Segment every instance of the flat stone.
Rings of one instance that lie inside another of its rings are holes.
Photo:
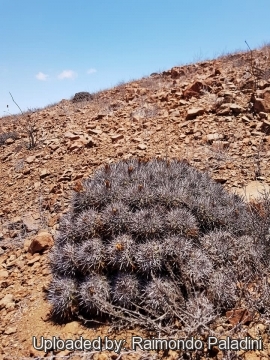
[[[191,108],[190,110],[189,108],[186,116],[186,120],[190,120],[195,118],[200,115],[204,114],[205,110],[204,108]]]
[[[22,217],[23,224],[24,224],[27,230],[27,231],[31,232],[29,231],[34,231],[39,229],[39,223],[33,219],[32,215],[26,215]]]
[[[251,313],[246,309],[235,309],[226,312],[226,316],[230,323],[235,326],[236,325],[240,323],[244,324],[253,320],[253,317]]]
[[[144,150],[148,147],[144,144],[140,144],[136,147],[140,150]]]
[[[4,308],[4,306],[5,308],[7,304],[12,303],[14,299],[14,295],[12,294],[6,294],[2,300],[0,302],[0,309]]]
[[[251,100],[251,101],[253,104],[254,110],[259,113],[261,112],[268,113],[270,112],[270,86],[269,88],[265,88],[267,89],[257,91],[255,95],[252,95]]]
[[[239,195],[244,197],[245,201],[259,200],[264,192],[269,192],[270,190],[269,184],[257,181],[252,181],[244,188],[238,188],[234,189],[234,192]]]
[[[236,104],[232,104],[230,105],[230,109],[231,109],[233,113],[238,114],[244,111],[243,110],[243,109],[240,105]]]
[[[198,97],[200,95],[203,88],[208,89],[209,89],[209,87],[205,85],[201,82],[199,81],[195,81],[194,83],[189,86],[188,86],[186,90],[184,90],[183,95],[184,98],[189,98],[193,96]]]
[[[137,115],[133,115],[132,118],[132,119],[134,122],[138,122],[142,121],[143,118],[141,116]]]
[[[5,142],[6,145],[9,145],[14,143],[14,139],[10,138],[8,138]]]
[[[32,265],[35,263],[40,261],[40,255],[36,256],[31,259],[27,262],[27,265],[31,266]]]
[[[5,335],[10,335],[16,333],[17,329],[16,327],[11,327],[7,328],[4,332]]]
[[[266,120],[264,120],[261,126],[260,130],[267,135],[270,135],[270,121]]]
[[[64,326],[64,330],[66,333],[77,334],[77,333],[79,329],[79,323],[77,321],[73,321],[68,323]]]
[[[105,112],[101,112],[97,114],[94,118],[96,120],[102,119],[103,118],[107,116],[108,114]]]
[[[248,123],[250,122],[250,119],[248,117],[244,116],[241,117],[241,118],[243,122]]]
[[[260,360],[264,358],[261,358],[261,356],[256,354],[253,350],[252,352],[247,352],[245,355],[245,360]]]
[[[5,279],[8,277],[8,272],[5,270],[0,270],[0,280]]]
[[[34,155],[32,156],[30,156],[25,159],[26,162],[29,163],[29,164],[34,162],[36,158]]]
[[[112,135],[111,138],[112,142],[114,143],[124,138],[124,135],[122,134],[118,134],[116,135]]]
[[[217,114],[222,116],[227,115],[229,115],[231,112],[231,105],[233,104],[229,104],[226,103],[222,104],[219,108],[217,112]]]
[[[64,136],[69,139],[72,140],[76,140],[80,138],[80,135],[72,133],[73,132],[68,131],[64,133]]]
[[[50,175],[50,171],[47,169],[41,169],[40,172],[40,178],[43,178],[49,175]]]
[[[267,121],[268,117],[268,114],[264,112],[261,112],[257,115],[259,115],[260,119],[266,119]]]
[[[88,133],[92,135],[100,135],[102,132],[102,130],[94,129],[88,129]]]
[[[207,134],[206,137],[207,142],[212,143],[215,141],[223,139],[225,137],[221,134],[215,133],[211,134]]]
[[[185,73],[184,69],[178,68],[179,67],[175,67],[171,69],[171,77],[172,79],[176,79],[180,78],[180,77],[185,75]]]
[[[28,238],[24,240],[24,250],[27,251],[28,251],[29,248],[32,241],[32,240]]]

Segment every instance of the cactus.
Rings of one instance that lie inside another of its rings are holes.
[[[94,237],[94,238],[86,240],[81,246],[78,251],[77,256],[77,265],[78,269],[84,276],[93,273],[100,273],[104,270],[105,264],[105,260],[104,245],[99,237]]]
[[[107,277],[97,274],[95,275],[91,275],[84,280],[80,285],[79,290],[79,305],[83,312],[85,312],[89,315],[102,315],[103,311],[102,310],[103,306],[102,303],[109,300],[110,296],[110,288]]]
[[[161,242],[157,241],[150,241],[145,243],[136,245],[136,250],[135,263],[138,272],[147,276],[147,277],[151,275],[151,273],[159,273],[162,271],[164,259],[165,259],[164,254],[164,249]]]
[[[133,274],[119,273],[114,280],[111,290],[112,296],[113,301],[116,305],[121,306],[127,309],[134,308],[134,304],[138,302],[140,294],[140,286],[138,278]]]
[[[51,313],[53,318],[59,321],[66,321],[70,320],[77,314],[78,304],[78,291],[76,281],[69,278],[61,277],[61,278],[56,276],[52,281],[49,287],[48,292],[48,299],[52,306],[52,311]]]
[[[120,235],[112,239],[112,241],[108,244],[107,249],[107,254],[106,252],[108,264],[109,268],[110,266],[113,270],[115,269],[118,271],[132,270],[134,267],[134,260],[135,252],[134,254],[135,247],[135,243],[131,236],[127,234],[123,234],[125,235]]]
[[[48,297],[52,305],[52,313],[56,318],[68,319],[75,314],[86,314],[91,319],[101,315],[110,317],[114,322],[118,321],[160,330],[158,323],[173,328],[176,319],[183,325],[201,324],[199,320],[200,314],[210,321],[212,315],[230,309],[241,301],[251,307],[270,312],[269,298],[261,293],[261,300],[250,295],[249,289],[269,272],[269,247],[270,201],[266,199],[263,209],[247,205],[240,196],[228,193],[205,173],[200,172],[184,161],[156,159],[148,160],[130,159],[102,166],[91,178],[84,181],[82,190],[73,194],[70,211],[61,219],[59,230],[50,258],[53,277]],[[270,284],[265,280],[262,285],[266,294],[270,292]],[[186,310],[189,306],[194,309],[194,314]],[[198,318],[195,322],[195,313]]]
[[[146,283],[143,291],[144,303],[145,308],[151,313],[152,312],[156,313],[158,316],[162,316],[167,319],[172,318],[173,314],[173,309],[180,307],[184,305],[184,298],[181,290],[176,288],[175,284],[168,278],[164,277],[159,277],[161,278],[156,278]]]

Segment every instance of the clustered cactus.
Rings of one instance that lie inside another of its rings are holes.
[[[170,329],[177,324],[196,326],[196,315],[200,324],[210,322],[216,315],[234,307],[246,304],[260,311],[270,312],[270,286],[267,276],[269,272],[269,238],[270,212],[269,200],[265,199],[262,212],[246,203],[237,195],[226,192],[222,186],[184,161],[157,159],[148,160],[130,159],[105,166],[84,182],[82,191],[74,192],[70,210],[61,220],[59,231],[50,258],[53,279],[49,287],[48,298],[52,305],[52,314],[55,319],[66,321],[79,315],[86,319],[109,318],[126,324],[143,325],[156,329],[161,325]]]

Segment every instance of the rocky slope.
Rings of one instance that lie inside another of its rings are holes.
[[[32,348],[32,336],[75,338],[82,336],[89,339],[107,335],[108,327],[92,329],[76,321],[61,326],[53,324],[48,318],[49,307],[44,298],[44,291],[50,278],[47,255],[57,231],[59,219],[68,208],[72,191],[80,189],[82,180],[90,175],[103,164],[136,156],[148,158],[157,156],[161,157],[186,159],[190,164],[201,170],[208,171],[215,180],[223,184],[226,189],[254,197],[263,189],[269,190],[270,170],[268,163],[270,155],[270,46],[252,52],[233,54],[209,61],[179,67],[106,90],[85,98],[78,95],[73,100],[63,100],[56,105],[18,116],[9,116],[0,119],[0,314],[0,359],[14,359],[22,357],[46,356]],[[243,359],[268,359],[270,355],[269,324],[259,319],[258,315],[249,315],[249,319],[242,322],[243,329],[251,336],[257,337],[261,334],[267,347],[264,351],[250,352],[240,354]],[[218,325],[222,336],[241,320],[237,317],[220,319]],[[73,355],[67,351],[58,354],[57,359],[64,355],[80,359],[87,355]],[[216,351],[211,358],[223,359],[222,352]],[[121,335],[128,339],[133,333],[129,332]],[[175,354],[169,352],[168,356],[175,358]],[[29,144],[36,145],[29,150]],[[107,355],[98,355],[105,359]]]

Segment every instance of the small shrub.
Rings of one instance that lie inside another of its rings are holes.
[[[4,132],[6,133],[1,133],[0,136],[0,146],[3,146],[5,144],[6,140],[10,138],[11,139],[15,140],[18,139],[18,134],[15,132]]]
[[[92,95],[88,92],[80,92],[75,94],[72,100],[73,103],[84,101],[89,101],[93,99],[93,95]]]

